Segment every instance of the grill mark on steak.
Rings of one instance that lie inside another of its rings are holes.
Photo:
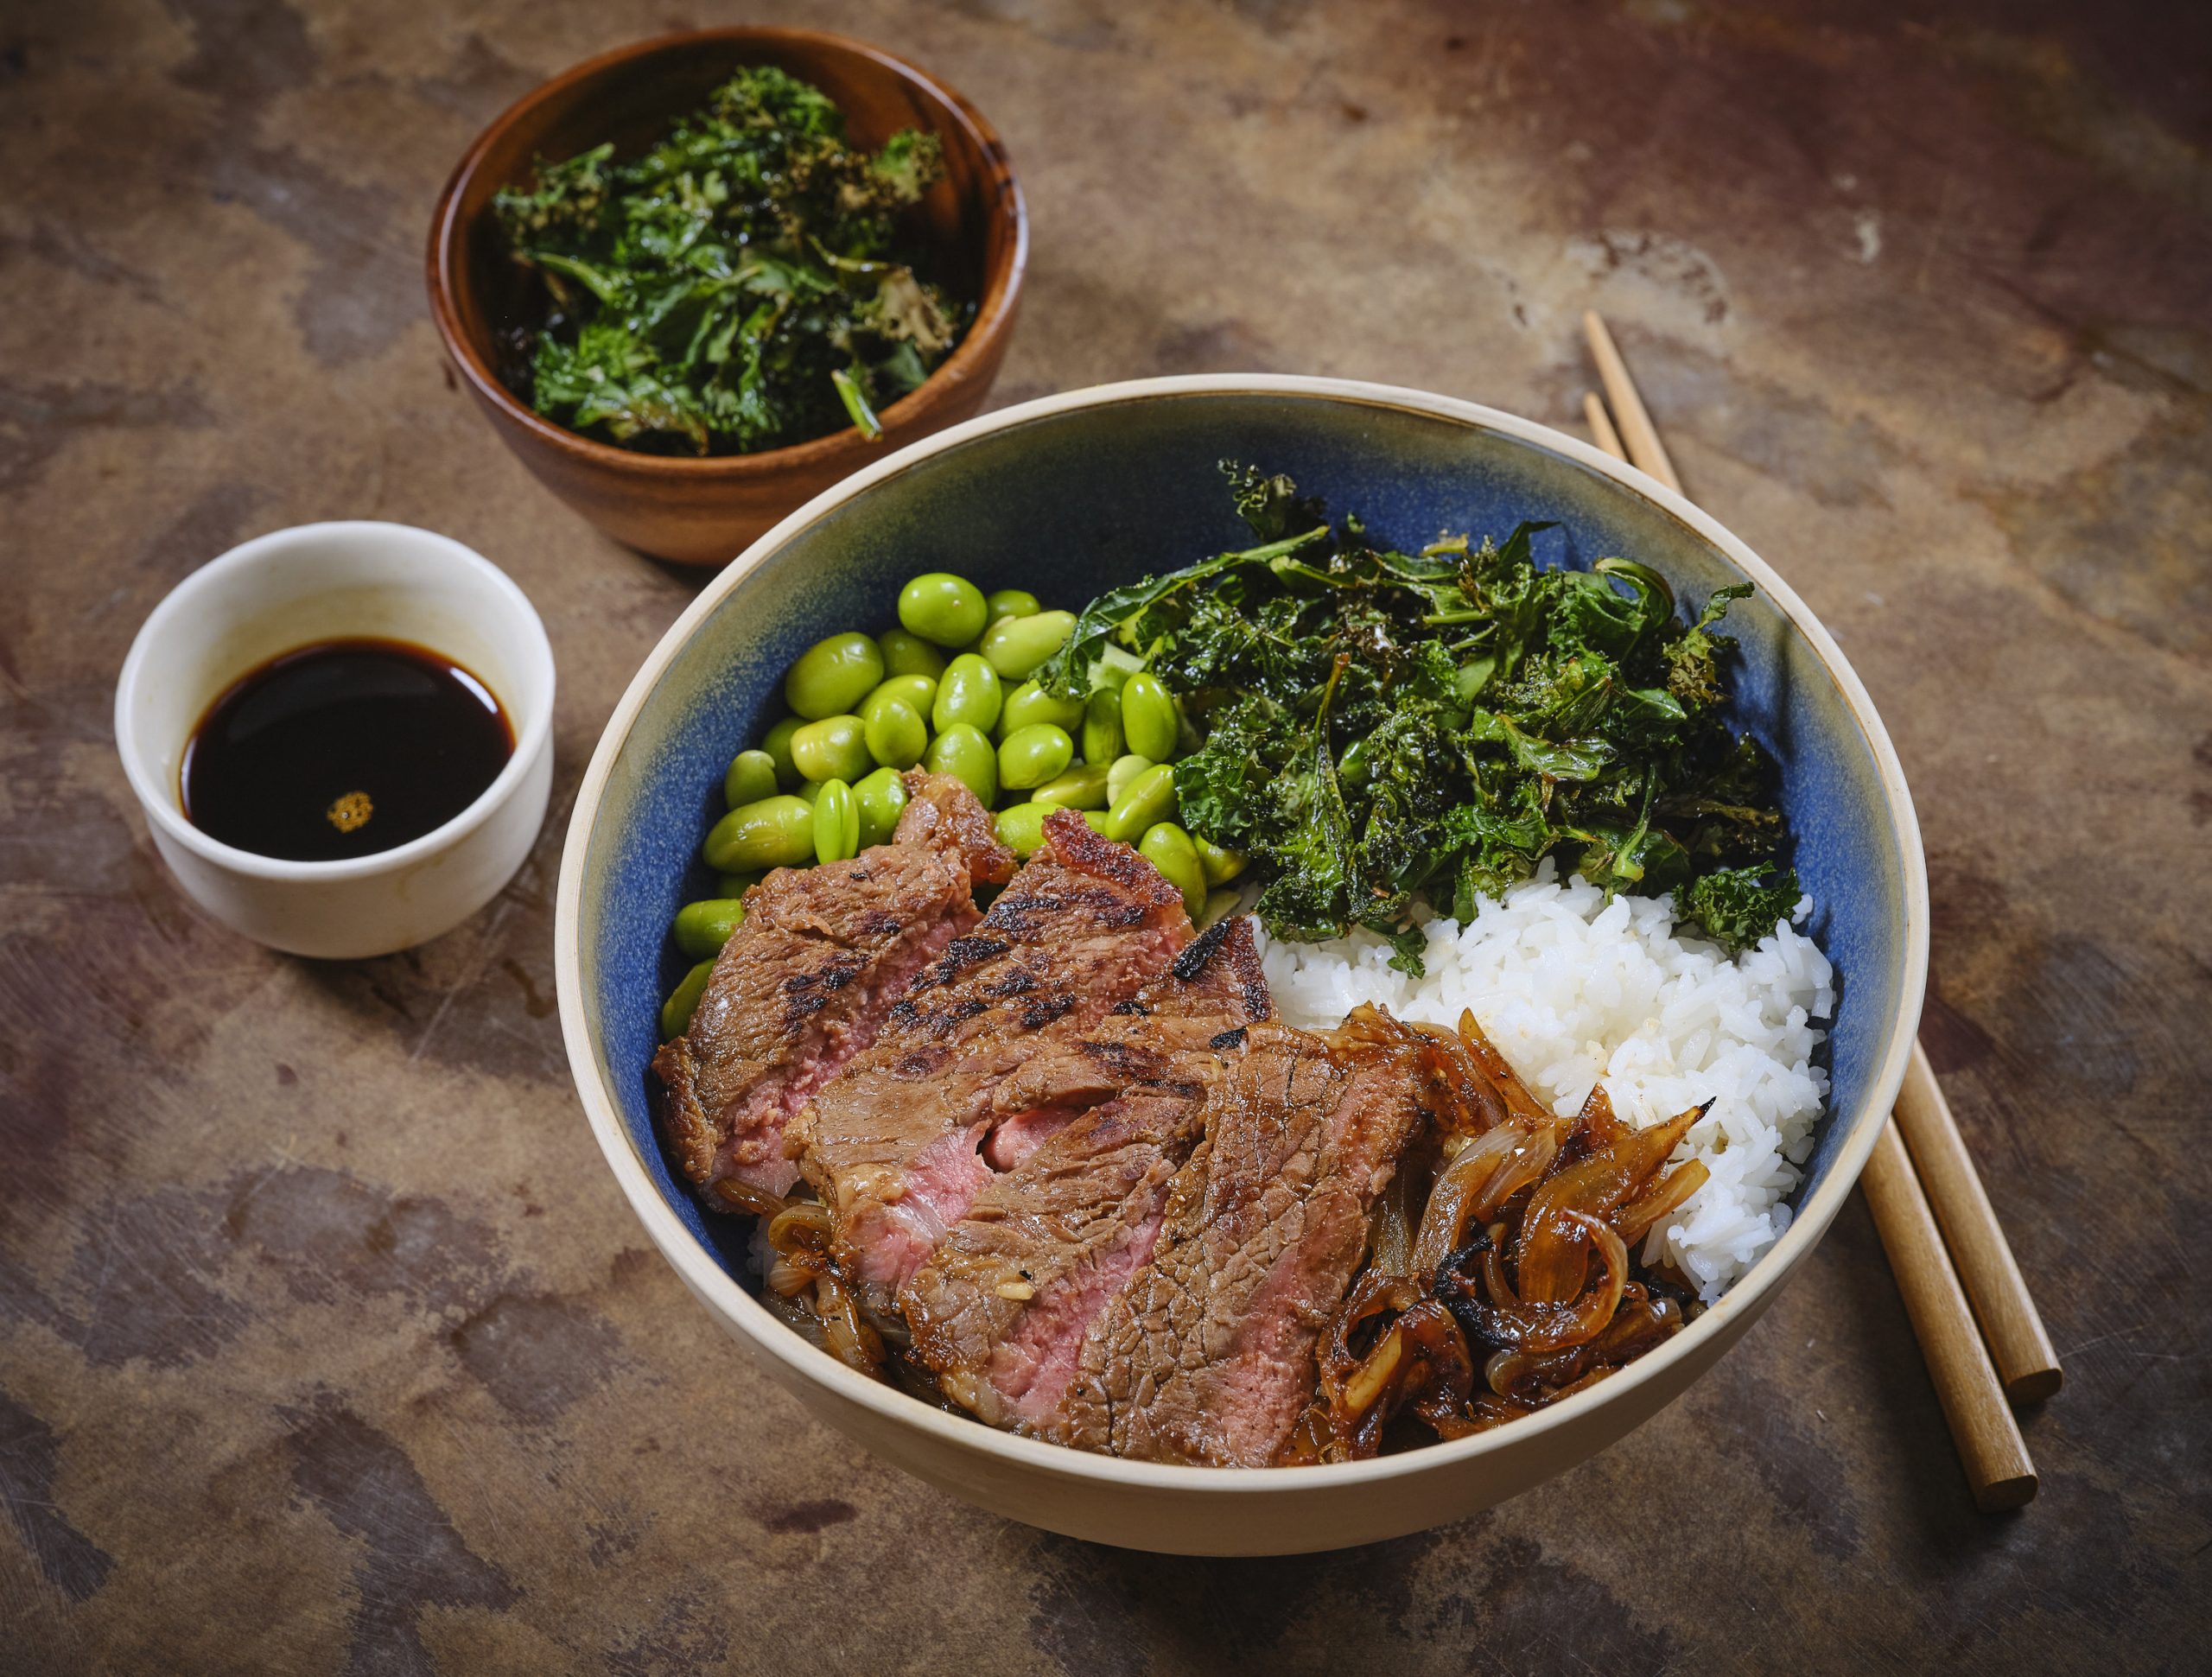
[[[790,1117],[855,1057],[873,1045],[893,1004],[944,950],[978,920],[972,896],[977,878],[1007,878],[1011,854],[977,841],[978,823],[990,820],[964,786],[950,777],[909,775],[910,810],[924,804],[933,818],[910,828],[903,819],[895,842],[842,863],[774,871],[746,894],[747,916],[719,955],[687,1032],[660,1048],[653,1066],[664,1086],[663,1134],[690,1179],[739,1202],[789,1192],[798,1176],[783,1147]],[[719,1193],[708,1203],[729,1210]]]

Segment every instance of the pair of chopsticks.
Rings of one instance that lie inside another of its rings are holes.
[[[2020,1507],[2035,1496],[2038,1479],[2010,1405],[2039,1402],[2057,1392],[2063,1380],[2056,1356],[1921,1044],[1916,1039],[1897,1100],[1860,1181],[1977,1504],[1985,1513]],[[1681,494],[1681,481],[1605,322],[1593,310],[1584,314],[1585,332],[1606,395],[1584,394],[1584,411],[1597,445]]]

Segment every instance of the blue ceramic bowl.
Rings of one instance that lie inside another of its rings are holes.
[[[615,709],[580,791],[560,878],[556,956],[563,1028],[576,1084],[608,1163],[655,1242],[716,1318],[817,1413],[860,1443],[954,1493],[1025,1521],[1117,1545],[1187,1553],[1288,1553],[1376,1540],[1465,1515],[1573,1465],[1658,1409],[1732,1344],[1824,1231],[1866,1159],[1899,1083],[1921,1007],[1926,958],[1926,880],[1912,805],[1885,731],[1843,655],[1804,605],[1741,541],[1647,477],[1558,432],[1474,405],[1411,391],[1319,378],[1228,375],[1103,386],[1007,409],[903,449],[802,507],[733,562],[669,631]],[[744,1285],[746,1222],[701,1210],[655,1139],[650,1071],[659,1002],[684,969],[666,937],[674,910],[709,890],[698,846],[716,814],[724,765],[781,713],[780,677],[793,657],[823,634],[891,626],[898,588],[915,573],[943,569],[1075,607],[1109,586],[1247,543],[1215,465],[1226,457],[1283,473],[1401,547],[1447,530],[1503,535],[1524,518],[1555,522],[1538,548],[1544,562],[1580,567],[1609,553],[1636,556],[1669,577],[1684,600],[1747,579],[1757,591],[1728,614],[1743,655],[1734,678],[1738,718],[1780,761],[1799,871],[1817,905],[1811,931],[1839,970],[1840,1008],[1830,1038],[1832,1100],[1789,1230],[1713,1308],[1660,1350],[1597,1386],[1524,1420],[1463,1440],[1359,1464],[1238,1471],[1122,1462],[1012,1437],[942,1413],[843,1369],[769,1317]]]

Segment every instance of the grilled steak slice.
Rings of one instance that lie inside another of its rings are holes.
[[[975,883],[1010,877],[1013,857],[986,834],[991,821],[963,784],[947,776],[908,775],[910,802],[893,843],[872,848],[853,861],[772,872],[747,894],[747,917],[721,952],[687,1033],[662,1047],[653,1064],[664,1086],[664,1130],[685,1172],[722,1205],[756,1208],[791,1189],[798,1172],[783,1150],[785,1125],[822,1085],[874,1039],[887,1012],[927,965],[976,922]]]
[[[1088,1026],[1168,968],[1192,937],[1179,892],[1132,849],[1101,838],[1073,811],[1055,810],[1046,820],[1046,842],[1014,879],[977,926],[954,940],[887,1013],[878,1041],[818,1094],[791,1129],[785,1145],[834,1214],[836,1256],[872,1310],[888,1312],[899,1288],[991,1178],[979,1148],[995,1123],[1021,1115],[1017,1094],[999,1089],[1032,1052],[1036,1033],[1062,1020],[1065,1030]]]
[[[1160,1225],[1168,1185],[1199,1138],[1204,1096],[1251,1024],[1271,1011],[1249,920],[1222,921],[1185,949],[1167,974],[1092,1026],[1051,1026],[1030,1045],[1030,1055],[992,1091],[995,1120],[980,1152],[993,1175],[899,1295],[917,1360],[937,1374],[944,1393],[990,1423],[1029,1431],[1049,1430],[1092,1320],[1149,1255]]]
[[[1364,1008],[1338,1032],[1318,1037],[1268,1023],[1249,1026],[1208,1091],[1204,1137],[1173,1180],[1150,1258],[1096,1317],[1079,1351],[1079,1368],[1058,1412],[1037,1430],[1059,1441],[1128,1457],[1221,1465],[1262,1466],[1272,1461],[1315,1388],[1315,1347],[1325,1318],[1339,1302],[1364,1250],[1366,1213],[1420,1121],[1417,1037]]]

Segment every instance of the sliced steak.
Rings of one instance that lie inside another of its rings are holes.
[[[1249,1026],[1207,1091],[1204,1136],[1168,1189],[1160,1230],[1144,1264],[1097,1314],[1085,1335],[1065,1401],[1037,1431],[1058,1441],[1128,1457],[1220,1465],[1262,1466],[1272,1461],[1315,1388],[1315,1348],[1325,1318],[1339,1302],[1364,1250],[1366,1214],[1420,1121],[1418,1038],[1364,1008],[1340,1031],[1320,1037],[1266,1023]]]
[[[910,801],[893,841],[847,861],[772,872],[746,895],[747,917],[721,950],[687,1033],[662,1046],[653,1065],[666,1090],[662,1118],[670,1145],[688,1176],[725,1207],[755,1209],[791,1189],[798,1172],[784,1151],[785,1126],[822,1085],[875,1039],[886,1015],[925,969],[977,922],[974,886],[1010,878],[1014,857],[988,835],[992,819],[957,779],[909,774]]]
[[[1019,1089],[1001,1088],[1033,1051],[1033,1038],[1049,1026],[1077,1030],[1095,1022],[1167,969],[1192,938],[1179,893],[1131,848],[1101,838],[1074,811],[1055,810],[1046,820],[1046,843],[1010,882],[980,924],[954,940],[889,1011],[877,1042],[815,1096],[785,1143],[833,1213],[836,1257],[872,1310],[888,1312],[900,1287],[992,1177],[979,1149],[994,1125],[1023,1116]]]

